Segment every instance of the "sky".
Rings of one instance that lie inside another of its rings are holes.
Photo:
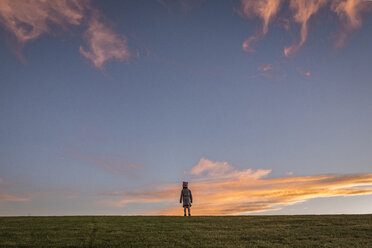
[[[32,0],[0,0],[0,216],[46,215],[182,215],[183,211],[179,199],[183,181],[188,181],[194,199],[192,215],[301,214],[363,214],[372,213],[372,1],[360,0],[146,0],[131,1],[67,0],[54,1]]]

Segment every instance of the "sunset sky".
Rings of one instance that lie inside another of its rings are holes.
[[[107,0],[0,0],[0,215],[180,215],[184,212],[178,201],[183,181],[188,181],[194,200],[192,213],[196,215],[372,213],[372,1],[362,0],[148,0],[125,1]]]

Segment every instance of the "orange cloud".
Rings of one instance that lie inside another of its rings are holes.
[[[295,22],[301,24],[301,34],[300,41],[290,46],[284,48],[284,55],[288,57],[292,55],[298,51],[302,47],[306,41],[308,34],[308,22],[311,17],[318,12],[321,7],[326,4],[327,0],[290,0],[290,8],[295,12],[294,17]]]
[[[81,54],[92,62],[95,67],[102,69],[105,62],[109,60],[114,59],[121,61],[126,61],[130,58],[130,54],[129,50],[127,46],[127,41],[125,37],[121,35],[115,33],[112,28],[100,21],[100,14],[96,11],[95,11],[89,23],[89,27],[85,33],[84,37],[88,44],[88,49],[84,49],[81,45],[79,50]]]
[[[91,0],[60,0],[56,1],[36,0],[24,0],[20,1],[8,0],[0,0],[0,25],[13,35],[21,46],[30,41],[38,38],[44,34],[55,34],[60,29],[65,30],[72,25],[78,26],[87,24],[88,28],[85,33],[84,37],[88,45],[86,49],[80,46],[80,53],[86,58],[90,60],[95,67],[103,69],[104,63],[113,59],[121,61],[129,60],[130,54],[125,37],[116,33],[107,23],[102,21],[102,16],[100,12],[90,4]]]
[[[287,17],[278,19],[286,20],[285,25],[287,32],[292,22],[294,22],[301,25],[301,29],[299,42],[295,42],[291,45],[284,48],[284,55],[287,57],[294,55],[306,42],[308,35],[308,31],[309,21],[322,7],[326,7],[337,14],[341,23],[341,31],[337,36],[335,42],[335,47],[339,48],[343,46],[350,35],[362,26],[362,12],[368,12],[372,11],[372,1],[366,0],[288,0],[289,5],[288,6],[292,16],[288,20]],[[255,34],[244,41],[242,45],[243,50],[249,52],[253,52],[252,43],[258,41],[264,37],[268,31],[270,23],[278,14],[282,5],[287,6],[286,4],[281,4],[282,0],[241,0],[241,5],[239,12],[242,16],[250,18],[256,17],[262,20],[262,28]]]
[[[268,30],[269,24],[272,18],[274,18],[278,11],[280,6],[281,0],[241,0],[241,7],[239,11],[243,16],[250,18],[257,17],[262,20],[262,27],[260,31],[253,35],[243,42],[242,46],[244,51],[251,52],[256,51],[252,48],[251,43],[256,42],[261,39],[267,34]]]
[[[347,39],[351,33],[362,26],[362,22],[361,13],[364,1],[362,0],[337,0],[332,2],[331,7],[332,10],[337,13],[342,23],[342,29],[336,38],[335,43],[335,48],[339,48],[343,47]]]
[[[321,175],[301,177],[292,176],[277,178],[265,178],[270,172],[270,170],[239,170],[228,163],[224,162],[215,162],[202,158],[197,165],[196,165],[188,172],[196,177],[190,183],[190,188],[193,193],[194,202],[193,211],[195,215],[232,215],[280,209],[284,206],[302,202],[313,198],[337,196],[346,196],[372,194],[372,174],[342,175]],[[177,215],[181,212],[180,206],[176,203],[179,197],[180,185],[176,184],[165,185],[149,190],[143,190],[127,192],[121,192],[114,194],[106,194],[106,196],[117,197],[123,198],[121,200],[107,202],[112,206],[123,206],[129,203],[142,203],[163,202],[174,206],[156,210],[150,214]]]

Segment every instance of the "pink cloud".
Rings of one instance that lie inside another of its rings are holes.
[[[310,76],[311,78],[311,72],[307,70],[305,70],[301,68],[299,68],[298,71],[300,74],[304,76],[309,78]]]
[[[129,60],[130,56],[130,52],[127,46],[127,41],[125,37],[116,33],[111,27],[99,20],[101,19],[100,14],[95,11],[90,21],[89,20],[88,28],[84,35],[84,37],[88,44],[88,49],[84,49],[81,45],[79,50],[81,54],[92,62],[95,67],[102,69],[105,62],[113,59],[121,61],[125,61]]]
[[[130,163],[114,160],[106,160],[98,156],[94,156],[75,152],[71,154],[73,157],[99,167],[113,174],[129,176],[127,177],[136,177],[137,173],[140,168],[140,166],[136,164],[132,163]]]
[[[84,12],[88,4],[88,0],[64,0],[54,1],[32,0],[24,0],[20,1],[8,0],[2,0],[0,3],[0,24],[17,38],[18,42],[22,44],[35,39],[46,33],[52,33],[56,31],[52,28],[55,26],[64,27],[67,25],[79,25],[82,23],[84,16]]]
[[[21,47],[28,42],[36,39],[45,34],[57,34],[67,30],[72,26],[76,26],[87,25],[88,27],[84,34],[84,38],[87,43],[87,48],[80,46],[79,51],[86,58],[96,67],[102,70],[105,63],[110,60],[127,61],[130,57],[130,52],[127,46],[127,41],[124,36],[117,33],[107,23],[102,21],[102,15],[99,10],[93,7],[90,0],[60,0],[56,1],[34,0],[24,0],[20,1],[8,0],[0,0],[0,25],[16,38],[17,42]]]
[[[16,185],[15,183],[9,181],[4,179],[5,178],[0,177],[0,203],[3,202],[22,202],[31,200],[31,198],[30,194],[26,194],[16,195],[8,192],[10,191],[5,188]]]
[[[211,178],[215,179],[220,178],[227,178],[234,177],[241,178],[239,177],[246,178],[254,178],[256,179],[268,175],[272,170],[259,170],[255,171],[251,169],[248,169],[240,171],[235,168],[231,165],[226,162],[216,162],[203,158],[201,158],[198,164],[193,167],[188,173],[192,175],[200,177],[204,175],[203,179],[204,178]]]
[[[1,192],[0,190],[0,202],[21,202],[30,201],[31,199],[30,197],[26,197],[16,196],[5,192]]]
[[[285,71],[281,68],[280,63],[276,63],[274,64],[268,64],[258,67],[258,72],[259,72],[256,76],[264,77],[270,80],[277,81],[281,81],[285,79],[287,75]]]
[[[273,70],[273,65],[271,64],[266,64],[268,65],[264,65],[260,66],[258,70],[261,72],[265,72],[268,71]]]

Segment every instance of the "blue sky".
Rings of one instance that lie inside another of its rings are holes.
[[[372,93],[371,74],[372,15],[369,1],[341,0],[337,1],[313,0],[305,4],[302,0],[222,1],[79,1],[69,0],[53,3],[2,0],[0,10],[0,118],[0,215],[143,214],[182,214],[177,202],[182,180],[188,180],[195,196],[194,211],[198,214],[232,214],[371,213],[372,207],[365,204],[371,200]],[[294,46],[291,54],[286,54],[284,48]],[[272,4],[277,7],[267,16]],[[268,31],[263,31],[266,17]]]

